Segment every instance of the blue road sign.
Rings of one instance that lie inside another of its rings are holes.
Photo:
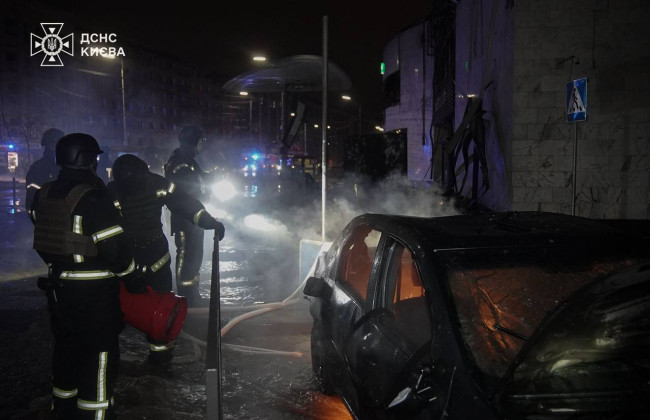
[[[567,122],[569,123],[581,121],[585,121],[587,117],[587,78],[580,79],[574,80],[567,84],[566,97]]]

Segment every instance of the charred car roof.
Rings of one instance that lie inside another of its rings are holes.
[[[649,241],[640,234],[634,234],[635,229],[631,228],[624,230],[613,227],[607,223],[596,220],[553,213],[539,212],[508,212],[479,215],[464,215],[433,217],[429,218],[372,214],[365,214],[357,217],[357,222],[369,224],[386,231],[407,243],[426,242],[428,248],[437,251],[460,249],[511,247],[564,246],[590,246],[595,245],[608,248],[624,245],[648,247]],[[647,229],[648,221],[630,221],[638,223],[639,231]]]

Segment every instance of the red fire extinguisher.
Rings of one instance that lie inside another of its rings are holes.
[[[183,327],[186,318],[188,305],[185,297],[178,296],[171,292],[157,292],[147,285],[147,292],[137,294],[129,293],[122,282],[120,282],[120,293],[121,309],[124,314],[124,321],[130,325],[144,332],[154,340],[166,342],[174,340],[179,334]]]

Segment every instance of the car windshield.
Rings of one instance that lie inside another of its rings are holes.
[[[470,356],[480,371],[493,383],[503,375],[528,338],[534,333],[544,319],[555,307],[578,289],[597,278],[634,263],[629,259],[595,255],[589,251],[563,248],[550,250],[537,248],[500,249],[476,249],[440,252],[440,257],[447,263],[446,275],[457,313],[461,335]]]
[[[527,400],[534,406],[536,400],[546,399],[546,407],[551,404],[551,395],[566,407],[566,399],[570,397],[576,409],[578,404],[594,409],[594,397],[602,400],[609,398],[636,410],[640,401],[645,405],[644,412],[650,409],[647,400],[650,395],[650,345],[648,338],[650,331],[650,264],[626,270],[591,284],[584,292],[575,296],[557,312],[518,360],[516,368],[505,385],[505,392],[508,397],[507,405],[525,406]]]

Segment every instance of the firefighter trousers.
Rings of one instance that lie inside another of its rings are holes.
[[[114,419],[113,388],[118,371],[119,359],[119,334],[123,327],[116,286],[100,287],[98,291],[87,285],[80,287],[65,285],[56,291],[57,301],[50,300],[49,305],[53,335],[55,340],[52,363],[53,385],[53,409],[54,419]]]
[[[137,240],[131,250],[137,265],[143,272],[143,280],[154,290],[160,292],[170,292],[173,288],[172,283],[171,261],[167,239],[161,231],[160,235],[151,238],[141,239]],[[167,342],[155,340],[151,337],[147,336],[147,341],[149,345],[149,353],[148,360],[153,363],[161,365],[170,365],[173,356],[172,351],[175,342]],[[146,245],[140,247],[141,243]]]
[[[187,297],[189,302],[200,298],[199,291],[199,273],[203,258],[204,229],[191,225],[183,228],[174,233],[176,249],[176,282],[178,294]]]

